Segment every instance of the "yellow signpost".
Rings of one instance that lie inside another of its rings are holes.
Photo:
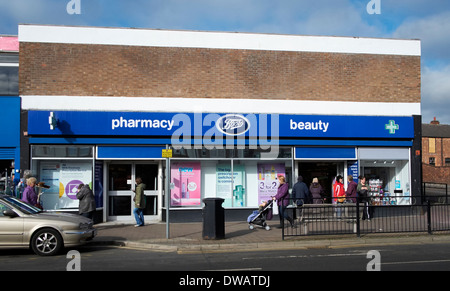
[[[172,158],[172,149],[162,149],[162,158]]]

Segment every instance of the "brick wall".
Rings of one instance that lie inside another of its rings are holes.
[[[435,152],[430,154],[430,144],[429,146],[430,138],[428,137],[422,137],[422,162],[429,165],[429,158],[434,156],[435,160],[435,166],[445,166],[445,159],[450,157],[450,138],[431,138],[435,140]]]
[[[116,96],[151,97],[242,98],[312,100],[398,102],[420,102],[420,57],[408,56],[294,52],[211,49],[145,47],[37,43],[20,43],[19,95]]]
[[[423,176],[422,180],[423,182],[432,183],[440,183],[449,184],[450,186],[450,167],[437,167],[426,164],[422,164]]]
[[[450,166],[445,166],[445,159],[450,157],[450,138],[433,138],[435,141],[435,153],[430,153],[430,137],[422,137],[422,162],[423,178],[423,182],[438,183],[443,183],[450,184]],[[435,157],[435,165],[429,165],[429,161],[430,157]]]

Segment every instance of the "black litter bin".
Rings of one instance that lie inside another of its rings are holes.
[[[225,215],[224,208],[221,206],[225,199],[219,198],[206,198],[202,200],[205,204],[202,212],[203,220],[203,239],[225,239]]]

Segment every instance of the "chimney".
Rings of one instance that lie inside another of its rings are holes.
[[[430,124],[437,125],[441,124],[440,123],[437,119],[436,121],[436,117],[434,117],[434,120],[430,122]]]

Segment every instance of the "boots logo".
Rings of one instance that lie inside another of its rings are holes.
[[[247,132],[250,128],[250,123],[248,119],[241,115],[235,114],[229,114],[219,118],[216,123],[216,126],[219,131],[226,135],[235,135],[233,136],[241,135]]]

